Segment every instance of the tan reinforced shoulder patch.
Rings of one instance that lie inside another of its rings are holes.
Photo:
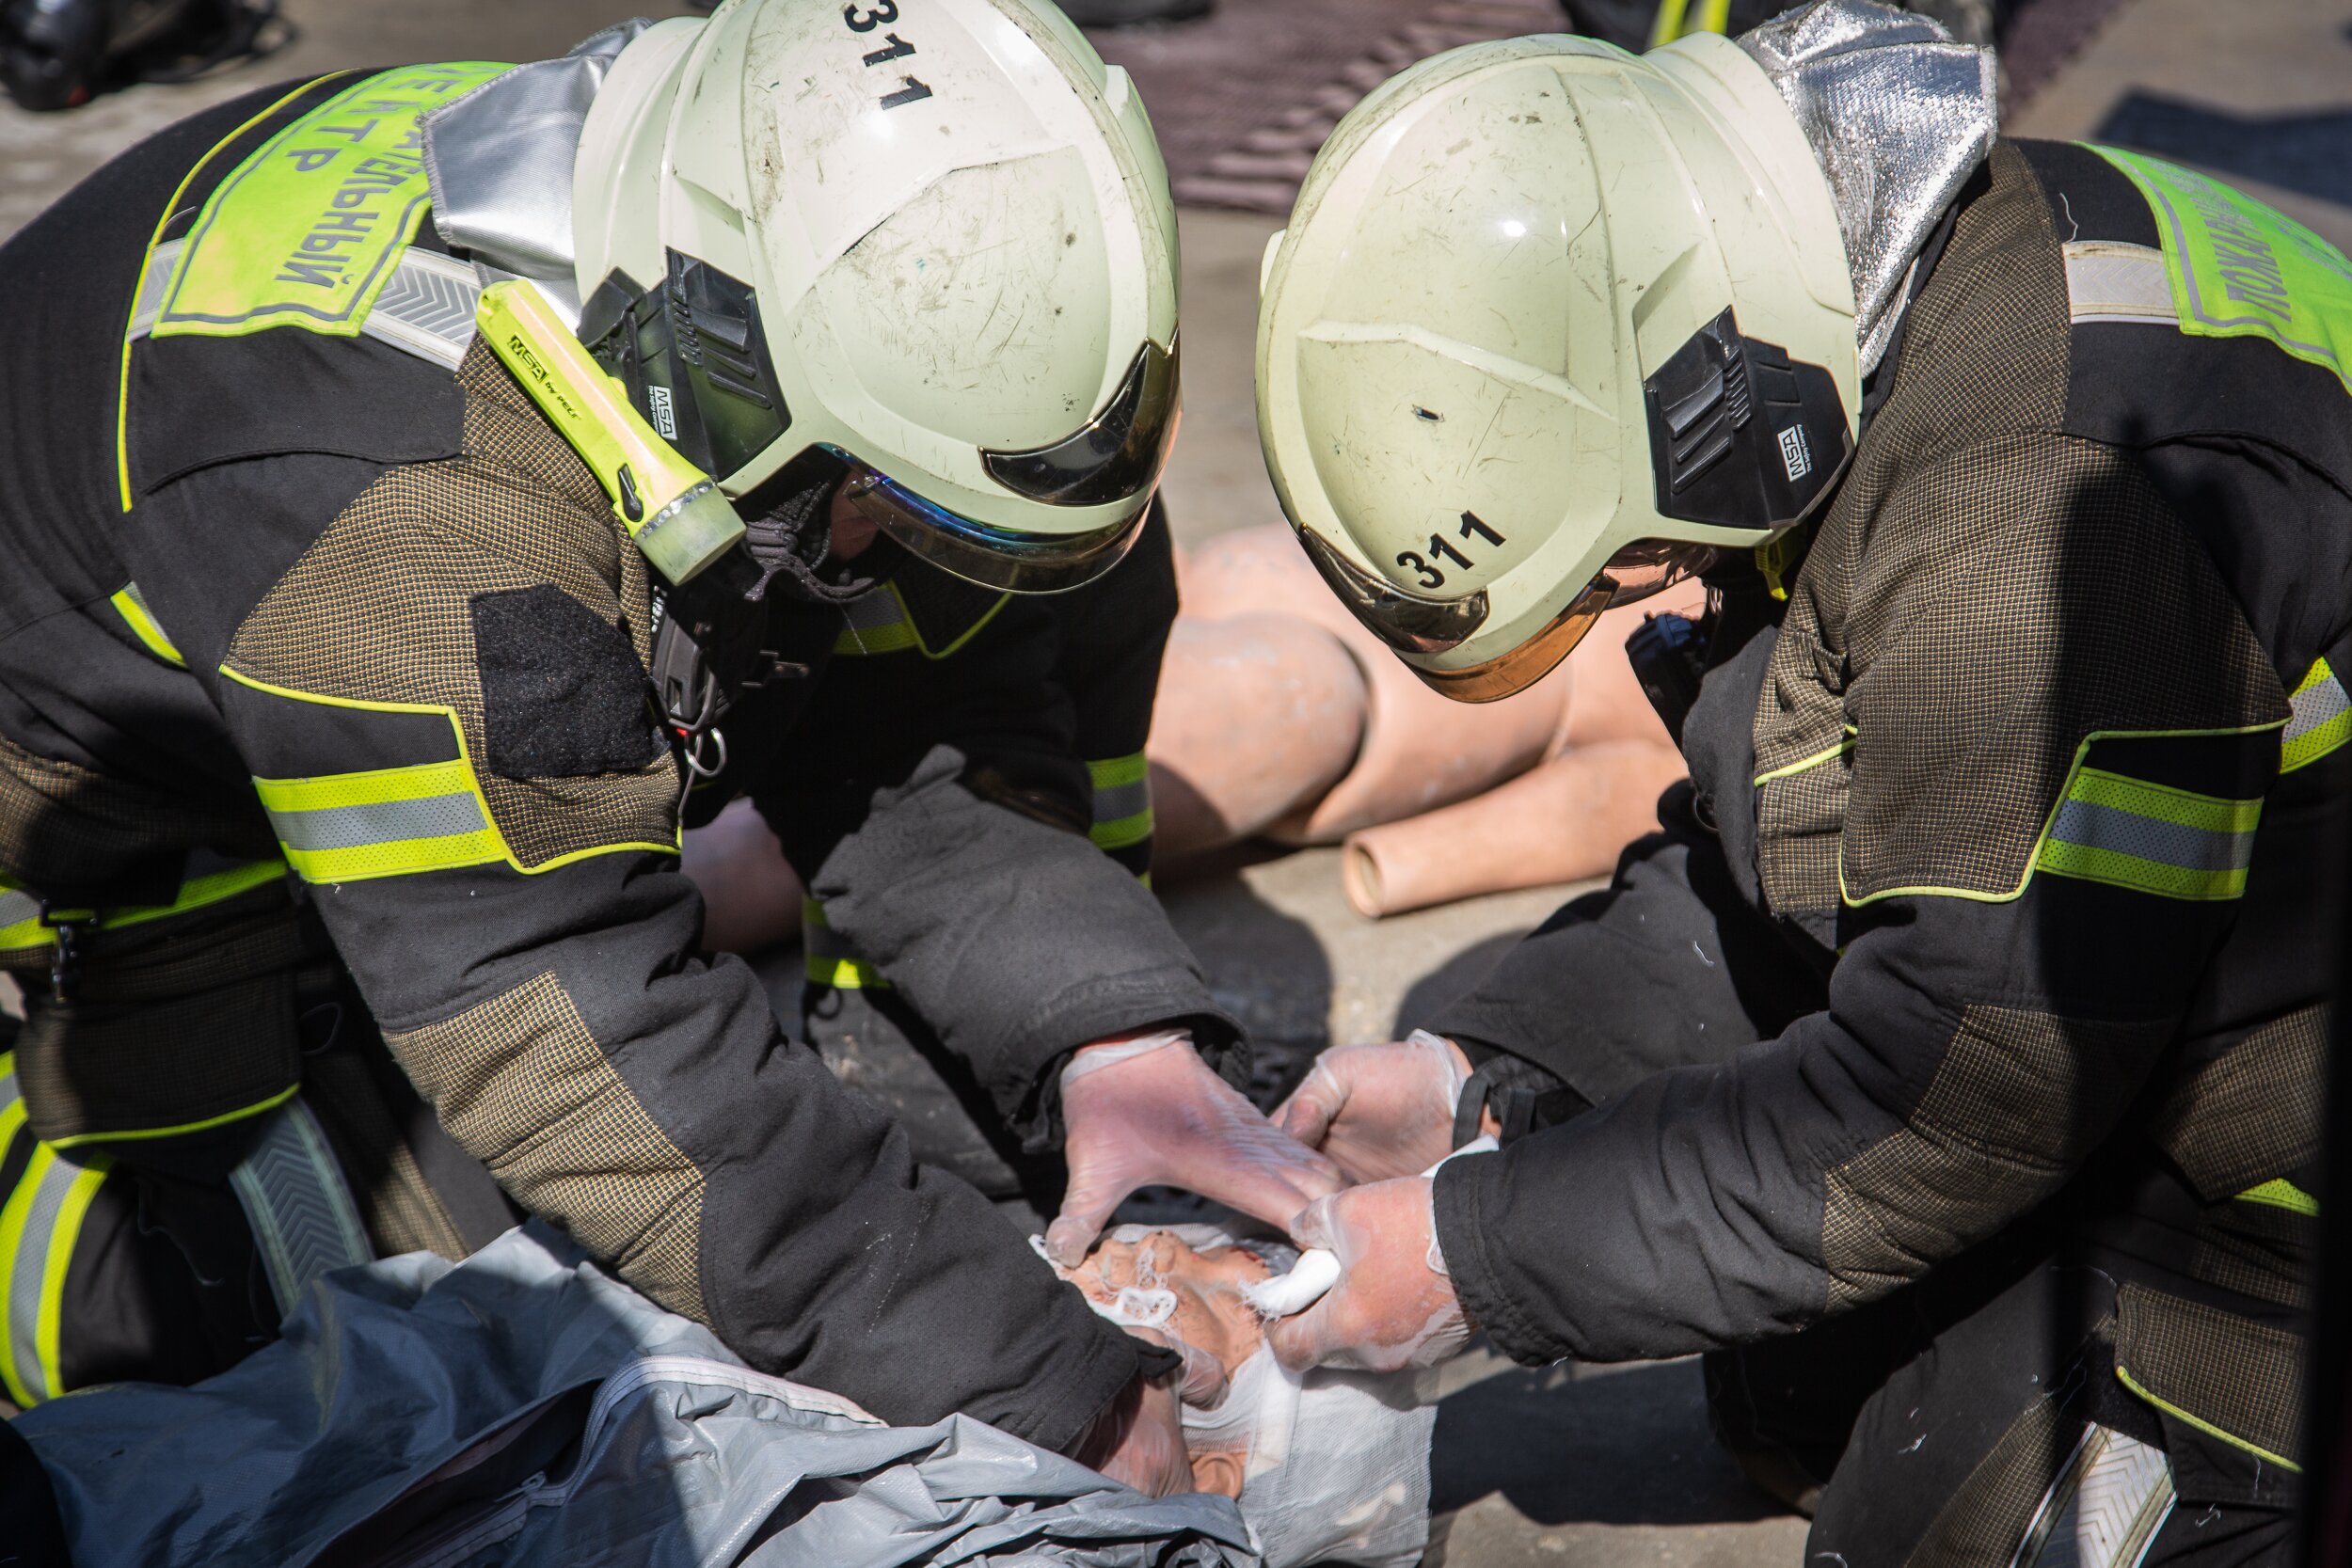
[[[675,848],[677,832],[675,764],[666,755],[632,771],[559,778],[509,780],[489,770],[487,728],[469,609],[475,595],[552,584],[628,636],[641,664],[651,658],[650,604],[644,560],[625,541],[592,477],[504,379],[503,370],[478,349],[459,372],[468,391],[466,452],[455,459],[389,467],[335,519],[246,619],[231,642],[225,667],[235,675],[288,694],[351,707],[448,712],[508,858],[525,871],[618,847]]]
[[[705,1176],[657,1124],[614,1069],[557,976],[548,972],[440,1022],[384,1032],[391,1050],[452,1133],[525,1208],[559,1222],[637,1287],[669,1309],[701,1322],[708,1321],[699,1279],[699,1240]]]

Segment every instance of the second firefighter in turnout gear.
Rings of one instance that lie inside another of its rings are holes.
[[[971,1186],[918,1163],[901,1128],[782,1034],[748,968],[699,954],[700,902],[675,864],[680,829],[754,795],[818,896],[842,964],[881,981],[1024,1148],[1068,1145],[1078,1188],[1184,1179],[1279,1223],[1338,1181],[1328,1164],[1279,1137],[1235,1092],[1244,1046],[1141,882],[1151,823],[1138,761],[1174,586],[1154,490],[1176,415],[1175,229],[1152,134],[1131,87],[1049,7],[1014,0],[933,0],[919,8],[745,0],[714,18],[614,28],[561,60],[350,72],[252,94],[178,125],[104,168],[0,250],[0,279],[45,307],[11,348],[10,466],[0,495],[0,956],[32,1005],[1,1070],[8,1396],[20,1405],[109,1377],[202,1377],[260,1342],[320,1268],[421,1246],[460,1256],[526,1212],[558,1222],[661,1305],[709,1323],[738,1353],[907,1423],[961,1410],[1143,1481],[1163,1443],[1136,1425],[1170,1357],[1089,1314]]]
[[[1691,767],[1609,889],[1563,909],[1410,1043],[1329,1053],[1282,1116],[1370,1182],[1311,1207],[1294,1230],[1348,1264],[1340,1288],[1272,1334],[1292,1362],[1391,1365],[1440,1355],[1473,1325],[1528,1362],[1706,1353],[1717,1429],[1757,1479],[1817,1513],[1807,1559],[1865,1562],[2284,1561],[2293,1527],[2340,817],[2352,776],[2352,263],[2301,227],[2212,180],[2120,150],[1996,137],[1990,58],[1884,7],[1823,0],[1732,40],[1692,37],[1639,58],[1580,39],[1534,38],[1442,55],[1376,91],[1333,135],[1266,262],[1259,361],[1261,430],[1284,507],[1332,589],[1438,689],[1474,701],[1510,693],[1556,665],[1601,610],[1694,573],[1710,590],[1703,622],[1650,625],[1629,647]],[[1413,1176],[1485,1122],[1504,1147]]]

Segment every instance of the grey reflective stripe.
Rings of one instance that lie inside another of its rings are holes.
[[[2070,799],[2062,804],[2047,835],[2052,841],[2120,853],[2187,870],[2202,872],[2243,870],[2250,863],[2255,831],[2221,832],[2185,826],[2106,805]]]
[[[477,797],[466,791],[417,799],[298,811],[271,811],[269,815],[279,840],[290,849],[300,851],[353,848],[414,839],[447,836],[481,831],[488,827]]]
[[[483,285],[471,265],[442,254],[412,246],[407,249],[360,328],[361,333],[453,370],[460,363],[474,335],[474,310]]]
[[[2136,1568],[2176,1504],[2175,1489],[2164,1451],[2109,1428],[2090,1425],[2048,1489],[2012,1560],[2015,1568]]]
[[[0,1107],[4,1107],[17,1101],[19,1096],[11,1052],[11,1060],[6,1071],[0,1073]],[[0,1157],[5,1157],[8,1146],[4,1142],[0,1142]]]
[[[32,895],[20,891],[0,892],[0,928],[38,917],[40,908],[40,901]]]
[[[2290,745],[2331,720],[2352,708],[2352,697],[2330,670],[2323,678],[2303,689],[2291,698],[2292,715],[2282,736],[2282,745]],[[0,925],[7,922],[5,900],[0,900]]]
[[[37,1402],[62,1391],[49,1388],[40,1357],[39,1330],[45,1279],[54,1248],[61,1242],[70,1248],[75,1237],[56,1235],[65,1202],[84,1167],[68,1156],[38,1146],[26,1179],[36,1184],[18,1240],[8,1289],[8,1349],[19,1384]]]
[[[482,285],[472,265],[437,252],[409,245],[389,277],[368,317],[360,325],[360,333],[453,370],[460,363],[475,331],[473,314]],[[141,280],[128,334],[133,340],[148,336],[154,325],[170,276],[184,242],[174,241],[156,246]]]
[[[182,240],[173,240],[154,246],[137,289],[128,337],[135,339],[145,337],[150,333],[160,311],[167,285],[184,244]]]
[[[1094,787],[1092,801],[1092,820],[1098,824],[1130,817],[1150,810],[1152,805],[1150,781],[1147,777],[1129,784]]]
[[[2074,322],[2133,322],[2178,327],[2169,279],[2161,251],[2151,247],[2114,242],[2074,242],[2063,246],[2070,315]]]
[[[373,1255],[348,1187],[316,1118],[297,1096],[268,1116],[255,1148],[230,1171],[230,1183],[251,1227],[281,1315],[292,1311],[311,1282],[332,1269],[371,1261]]]

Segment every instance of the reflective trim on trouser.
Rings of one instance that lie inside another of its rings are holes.
[[[253,780],[292,867],[309,882],[336,882],[492,863],[505,860],[505,846],[489,819],[469,765],[462,758],[443,762],[314,778]]]
[[[109,601],[131,631],[149,651],[163,661],[183,669],[186,668],[184,657],[155,620],[137,584],[133,580],[112,594]]]
[[[0,1209],[0,1289],[6,1291],[7,1344],[0,1357],[0,1381],[22,1408],[66,1391],[58,1365],[62,1305],[72,1256],[88,1209],[112,1163],[104,1155],[75,1156],[34,1141],[24,1171]],[[13,1053],[0,1053],[0,1158],[5,1158],[20,1138],[28,1140],[24,1106],[16,1085]]]
[[[846,942],[827,925],[821,902],[812,896],[803,897],[803,938],[804,957],[804,977],[810,984],[838,990],[887,989],[889,984],[873,966],[858,957]]]
[[[1092,785],[1092,824],[1089,835],[1098,847],[1106,850],[1124,848],[1152,837],[1154,828],[1147,759],[1142,752],[1087,763]]]
[[[2175,1492],[2165,1451],[2120,1432],[2094,1424],[2089,1425],[2047,1493],[2013,1560],[2021,1568],[2135,1568],[2175,1505]]]
[[[94,911],[53,911],[56,913],[87,914],[98,930],[113,930],[186,913],[236,896],[284,877],[287,867],[281,860],[230,862],[199,850],[191,854],[179,893],[172,902],[163,905],[124,907]],[[47,947],[55,942],[55,927],[42,922],[40,897],[0,877],[0,955]]]
[[[2233,899],[2242,895],[2263,800],[2227,800],[2168,787],[2093,768],[2078,768],[2043,837],[2036,862],[2037,869],[2174,898],[2196,900]]]
[[[2317,659],[2291,695],[2292,717],[2282,734],[2280,772],[2290,772],[2315,762],[2352,741],[2352,697],[2324,657]]]
[[[373,1257],[359,1215],[339,1164],[314,1115],[297,1097],[282,1105],[264,1121],[258,1143],[230,1172],[230,1182],[251,1227],[281,1315],[292,1311],[311,1282],[331,1269],[370,1261]]]

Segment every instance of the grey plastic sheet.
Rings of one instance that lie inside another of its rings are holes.
[[[336,1272],[313,1286],[277,1342],[225,1374],[190,1388],[122,1384],[40,1404],[16,1420],[56,1485],[76,1568],[269,1564],[276,1568],[592,1568],[599,1564],[854,1568],[985,1562],[1120,1568],[1247,1568],[1256,1562],[1242,1518],[1227,1499],[1203,1496],[1148,1499],[1074,1463],[961,1416],[916,1429],[883,1426],[844,1400],[746,1370],[705,1328],[663,1311],[595,1266],[565,1238],[536,1224],[510,1232],[459,1266],[421,1254]]]

